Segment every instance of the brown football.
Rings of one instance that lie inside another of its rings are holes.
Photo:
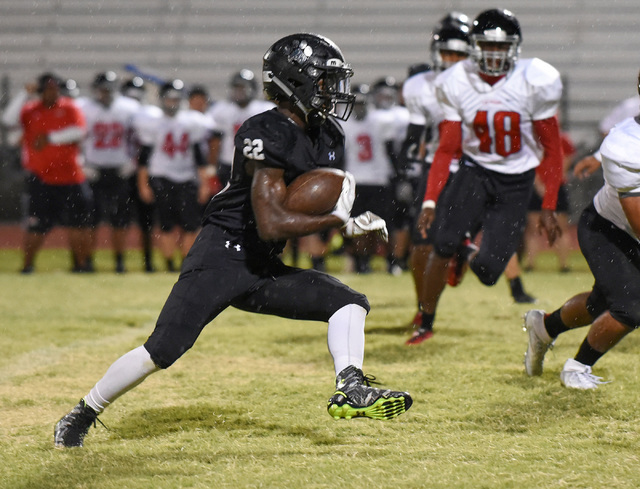
[[[309,215],[320,215],[328,213],[333,210],[342,191],[342,184],[345,177],[344,172],[338,169],[330,168],[317,168],[304,173],[291,182],[287,188],[287,194],[285,198],[284,205],[289,210]]]

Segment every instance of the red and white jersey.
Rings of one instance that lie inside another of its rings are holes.
[[[435,81],[437,98],[442,106],[444,120],[461,121],[463,132],[462,148],[464,153],[472,158],[481,166],[493,171],[508,174],[519,174],[538,166],[543,152],[534,135],[533,121],[547,119],[556,115],[562,92],[562,84],[559,72],[549,64],[537,58],[517,60],[514,69],[505,77],[492,86],[478,76],[476,63],[470,59],[459,62],[439,75]]]
[[[244,108],[233,102],[228,100],[222,100],[215,103],[212,108],[208,111],[208,115],[212,117],[214,125],[213,132],[222,135],[222,139],[219,156],[219,161],[230,165],[233,159],[235,149],[234,142],[234,138],[237,131],[244,122],[251,117],[258,114],[272,109],[275,105],[271,102],[263,100],[253,100]]]
[[[387,152],[385,144],[389,141],[393,141],[396,129],[394,114],[390,110],[370,109],[363,120],[358,120],[353,115],[346,121],[340,122],[345,134],[345,169],[353,174],[357,184],[366,185],[387,186],[393,174],[393,167]]]
[[[197,180],[197,171],[193,153],[193,145],[202,141],[211,129],[210,119],[203,114],[192,110],[180,110],[174,117],[170,117],[161,112],[147,110],[140,113],[134,120],[134,125],[140,145],[152,147],[152,151],[148,165],[149,175],[153,177],[163,177],[177,183]]]
[[[605,182],[603,186],[594,197],[594,204],[598,213],[637,240],[638,239],[628,221],[620,203],[620,197],[626,194],[640,195],[640,124],[633,118],[629,118],[614,126],[602,143],[600,149],[603,173]]]
[[[87,126],[87,133],[83,146],[85,165],[96,168],[116,168],[129,165],[132,158],[130,140],[133,129],[133,119],[140,110],[140,103],[131,98],[116,95],[110,106],[106,107],[92,98],[80,98],[76,101],[83,112]]]

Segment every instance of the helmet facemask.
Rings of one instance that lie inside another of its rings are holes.
[[[316,85],[316,90],[310,101],[311,108],[321,112],[325,117],[329,115],[341,120],[347,120],[352,112],[355,99],[355,95],[351,94],[350,85],[350,78],[354,75],[350,66],[337,59],[331,59],[327,61],[327,67],[323,69],[319,69],[315,67],[310,67],[310,71],[320,71]]]
[[[497,28],[497,35],[479,35],[471,35],[473,49],[472,55],[478,66],[480,72],[493,77],[505,75],[513,68],[520,52],[519,43],[521,39],[517,36],[507,36]]]

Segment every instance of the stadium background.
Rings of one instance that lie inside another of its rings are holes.
[[[633,95],[640,62],[637,52],[640,41],[640,3],[636,0],[505,0],[500,2],[415,0],[266,0],[46,0],[30,1],[0,0],[0,109],[20,87],[46,70],[52,70],[64,77],[76,80],[84,94],[96,72],[111,69],[125,77],[131,74],[126,65],[163,78],[181,78],[187,83],[202,83],[209,88],[214,99],[224,98],[229,75],[241,68],[248,68],[259,74],[262,54],[274,40],[296,31],[310,31],[327,35],[339,45],[355,70],[354,82],[368,82],[387,74],[403,81],[409,65],[429,60],[430,33],[434,23],[448,11],[459,10],[473,17],[486,8],[502,7],[512,10],[520,22],[523,33],[522,57],[539,57],[552,64],[561,72],[565,81],[565,98],[562,110],[563,125],[583,153],[599,142],[597,123],[617,102]],[[7,148],[3,130],[0,148],[0,222],[19,218],[19,190],[21,180],[17,153]]]

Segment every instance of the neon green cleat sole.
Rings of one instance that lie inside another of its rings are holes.
[[[336,395],[329,400],[328,409],[329,415],[336,419],[350,419],[358,417],[365,417],[373,419],[386,420],[394,418],[407,411],[412,404],[412,399],[407,393],[403,393],[403,395],[398,397],[382,398],[379,399],[369,406],[363,407],[353,407],[346,403],[339,405],[332,401]]]

